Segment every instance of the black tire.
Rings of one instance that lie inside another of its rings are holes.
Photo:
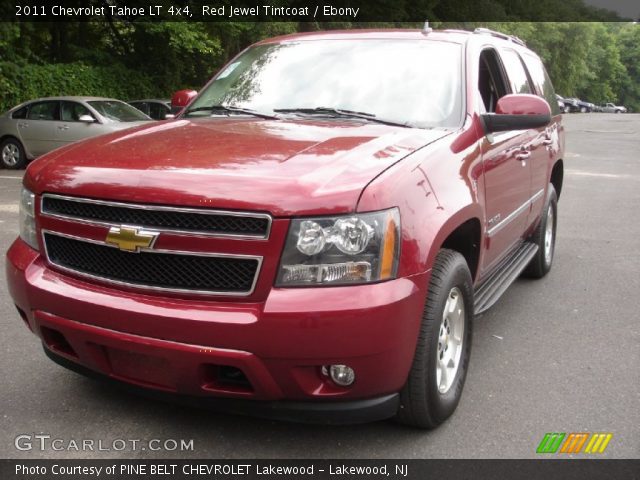
[[[28,161],[23,147],[20,141],[13,137],[9,137],[0,144],[0,161],[3,167],[7,169],[22,169],[27,165]]]
[[[443,248],[438,254],[432,272],[420,330],[413,362],[407,381],[400,394],[400,406],[397,417],[399,422],[416,427],[425,428],[434,428],[447,419],[455,410],[460,400],[468,368],[471,350],[473,307],[473,294],[472,277],[465,259],[460,253]],[[462,340],[461,351],[457,370],[447,391],[441,394],[437,384],[437,371],[439,339],[445,306],[450,295],[454,292],[454,288],[458,289],[455,295],[462,294],[461,302],[464,307]]]
[[[538,251],[524,271],[522,275],[532,278],[542,278],[549,272],[552,266],[555,249],[555,245],[557,230],[557,196],[553,185],[549,184],[546,200],[540,222],[530,239],[533,242],[538,245]],[[546,234],[550,211],[553,213],[552,218],[552,238],[549,246],[550,250],[550,255],[546,255]]]

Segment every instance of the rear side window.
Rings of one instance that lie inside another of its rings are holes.
[[[149,114],[149,110],[148,105],[146,102],[131,102],[130,105],[131,105],[137,109],[148,115]]]
[[[149,112],[145,112],[150,116],[155,119],[164,119],[165,115],[169,112],[169,108],[161,104],[157,103],[149,103]]]
[[[27,116],[28,106],[25,106],[13,112],[12,117],[14,119],[25,119]]]
[[[28,112],[27,118],[33,120],[58,120],[59,102],[57,101],[47,101],[43,102],[32,104]]]
[[[501,54],[504,65],[512,87],[512,92],[518,94],[530,94],[534,92],[531,87],[523,64],[518,54],[514,50],[508,49],[502,49]]]
[[[555,115],[560,113],[553,86],[548,74],[541,61],[536,57],[530,54],[525,53],[523,59],[526,65],[532,80],[536,88],[538,95],[543,97],[550,105],[552,113]]]

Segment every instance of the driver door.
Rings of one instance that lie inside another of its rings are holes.
[[[486,215],[484,233],[487,248],[481,267],[481,276],[490,272],[519,241],[525,233],[527,215],[529,210],[530,174],[529,152],[531,139],[527,131],[509,131],[486,135],[481,141],[485,187],[485,205]],[[478,86],[482,100],[481,109],[494,113],[498,98],[514,91],[510,81],[506,75],[502,60],[497,51],[490,47],[483,50],[480,56],[479,82]]]

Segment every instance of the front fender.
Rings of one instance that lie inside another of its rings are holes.
[[[373,180],[364,190],[359,201],[357,210],[363,212],[395,207],[400,209],[402,234],[401,255],[398,276],[407,276],[427,271],[431,269],[438,251],[448,236],[459,226],[471,219],[477,219],[484,225],[483,197],[478,192],[484,192],[481,155],[475,135],[468,130],[474,126],[468,125],[468,129],[464,129],[412,154]]]

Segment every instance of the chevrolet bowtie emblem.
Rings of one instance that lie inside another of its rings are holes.
[[[106,238],[106,243],[117,246],[121,250],[131,252],[139,252],[141,248],[150,248],[158,236],[157,232],[144,231],[144,230],[133,227],[128,227],[123,226],[119,227],[111,227]]]

